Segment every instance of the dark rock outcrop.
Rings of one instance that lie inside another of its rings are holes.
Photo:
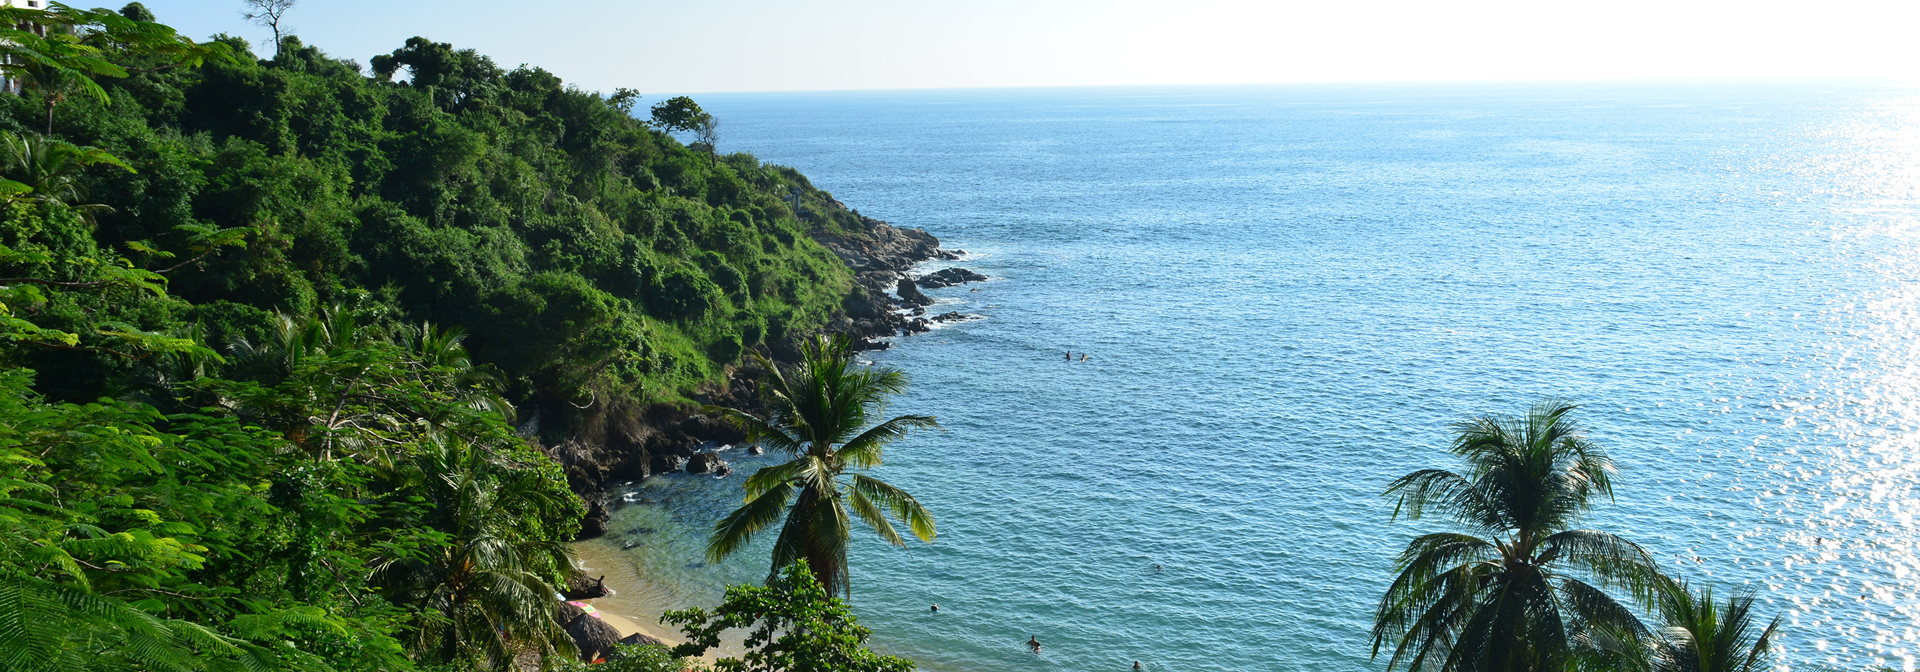
[[[928,288],[939,288],[974,282],[988,281],[988,277],[963,268],[952,267],[919,277],[917,281],[920,286]]]
[[[696,454],[688,459],[685,468],[689,474],[703,474],[713,472],[726,464],[716,453],[704,452]]]
[[[918,229],[900,228],[879,220],[863,217],[859,220],[865,230],[859,234],[816,234],[815,240],[833,252],[856,273],[856,285],[842,301],[843,314],[829,324],[829,330],[855,336],[858,349],[864,350],[885,349],[885,343],[876,339],[920,332],[908,318],[894,311],[895,300],[886,293],[891,289],[906,307],[924,306],[933,303],[905,273],[915,264],[931,259],[956,259],[958,254],[940,250],[938,239]],[[776,357],[782,355],[776,346]]]
[[[902,276],[897,280],[896,291],[901,303],[904,307],[927,306],[935,302],[920,291],[912,279]]]
[[[566,584],[560,593],[568,600],[582,600],[607,596],[608,592],[604,584],[604,575],[599,577],[589,577],[577,570],[569,573]]]
[[[921,261],[934,258],[943,258],[937,238],[920,229],[895,227],[883,221],[862,216],[861,223],[865,228],[864,235],[852,236],[833,234],[815,234],[815,240],[838,256],[851,268],[857,271],[888,271],[901,272]]]
[[[568,634],[574,641],[582,661],[590,662],[611,654],[621,637],[617,629],[600,619],[588,615],[580,608],[570,604],[562,603],[559,608],[560,612],[556,620],[560,621]]]
[[[603,502],[596,498],[589,502],[588,510],[581,520],[580,530],[576,536],[576,540],[594,538],[602,536],[606,533],[611,514]]]
[[[651,468],[656,473],[672,473],[680,470],[683,463],[683,458],[675,455],[665,454],[657,454],[653,456]]]

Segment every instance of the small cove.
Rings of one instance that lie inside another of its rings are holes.
[[[1371,613],[1405,539],[1442,523],[1390,523],[1384,484],[1411,469],[1445,465],[1446,425],[1475,413],[1516,411],[1545,394],[1586,402],[1581,418],[1622,464],[1619,502],[1598,508],[1589,525],[1635,538],[1686,578],[1760,590],[1764,613],[1783,615],[1794,667],[1906,665],[1920,649],[1920,558],[1913,518],[1920,437],[1920,167],[1920,101],[1911,90],[1820,86],[1462,85],[1059,90],[709,95],[700,100],[726,123],[721,146],[798,168],[864,214],[928,230],[973,256],[959,264],[994,280],[927,291],[946,310],[985,316],[898,341],[871,359],[909,371],[915,382],[893,411],[937,414],[946,428],[897,443],[876,475],[917,495],[939,518],[940,539],[900,551],[863,537],[852,546],[853,605],[881,648],[938,671],[1126,669],[1136,659],[1152,670],[1381,669],[1366,656]],[[732,479],[668,476],[639,484],[641,502],[616,511],[603,558],[629,558],[644,581],[631,597],[655,609],[714,604],[723,585],[763,579],[764,549],[712,566],[700,558],[707,526],[739,502],[739,479],[762,461],[731,450]],[[1019,645],[1036,633],[1048,648],[1037,658]]]

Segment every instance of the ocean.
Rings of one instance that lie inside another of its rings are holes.
[[[1148,670],[1383,670],[1369,654],[1370,620],[1399,552],[1414,534],[1451,529],[1445,519],[1393,520],[1386,484],[1413,469],[1451,466],[1448,425],[1480,414],[1512,414],[1547,396],[1583,403],[1576,417],[1620,464],[1616,501],[1599,504],[1584,523],[1646,545],[1671,573],[1701,585],[1757,591],[1761,613],[1783,618],[1784,660],[1795,669],[1913,668],[1920,628],[1916,474],[1920,438],[1920,90],[1860,84],[1661,83],[1657,84],[1363,85],[711,94],[696,98],[721,121],[719,147],[796,168],[862,214],[929,231],[968,255],[954,264],[991,276],[988,282],[928,291],[937,307],[983,317],[894,342],[868,359],[909,372],[913,386],[890,410],[937,415],[944,428],[895,443],[874,475],[914,493],[938,518],[938,540],[898,550],[861,535],[850,550],[853,607],[878,648],[937,672]],[[724,586],[765,577],[765,545],[715,566],[700,558],[706,529],[740,500],[739,481],[677,475],[640,483],[598,547],[645,578],[626,597],[665,608],[716,604]],[[742,473],[768,463],[737,450],[726,453]]]

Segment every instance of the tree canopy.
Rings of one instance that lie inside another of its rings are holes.
[[[475,52],[416,38],[364,69],[286,37],[268,60],[231,36],[200,45],[181,38],[136,3],[117,13],[55,5],[47,11],[0,7],[0,68],[28,86],[0,103],[0,670],[499,668],[524,653],[568,654],[570,641],[554,624],[554,594],[584,507],[551,460],[513,424],[534,416],[551,435],[573,436],[611,405],[682,401],[756,344],[822,327],[851,283],[850,271],[810,236],[859,224],[797,173],[738,153],[715,162],[629,115],[639,94],[584,92],[537,68],[502,69]],[[811,202],[802,218],[783,199],[795,188]]]
[[[764,164],[749,155],[704,156],[629,114],[641,94],[585,92],[536,67],[503,69],[481,54],[418,37],[371,61],[371,72],[286,36],[276,57],[262,59],[236,37],[197,46],[121,13],[62,10],[61,21],[100,26],[83,39],[20,37],[16,58],[58,64],[94,83],[101,95],[75,97],[30,86],[22,96],[0,96],[0,130],[72,158],[53,170],[8,170],[14,183],[50,176],[60,184],[30,190],[33,198],[59,198],[68,209],[12,209],[0,242],[52,282],[92,282],[116,268],[158,273],[168,296],[54,295],[31,305],[39,327],[77,335],[76,350],[20,348],[0,352],[0,361],[42,370],[37,387],[57,401],[124,393],[161,375],[151,360],[130,361],[99,350],[110,338],[78,325],[79,313],[103,315],[132,331],[180,336],[198,328],[213,344],[269,332],[276,312],[302,316],[330,304],[352,305],[403,322],[465,327],[473,359],[498,368],[507,398],[531,415],[552,441],[594,426],[590,416],[626,404],[682,401],[757,344],[823,329],[852,285],[851,271],[811,236],[858,227],[858,218],[792,169]],[[202,256],[203,231],[244,231],[247,237],[222,255]],[[1,182],[12,198],[29,193]],[[49,110],[55,135],[44,137]],[[800,191],[800,213],[788,195]]]

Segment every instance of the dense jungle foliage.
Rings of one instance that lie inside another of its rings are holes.
[[[749,346],[821,327],[852,284],[846,267],[808,237],[811,230],[857,226],[857,218],[795,172],[740,153],[713,158],[632,117],[636,94],[601,95],[572,88],[540,68],[501,69],[483,55],[418,38],[363,68],[289,38],[273,59],[256,58],[242,39],[221,38],[233,56],[198,67],[139,71],[165,55],[129,54],[129,77],[99,79],[111,102],[29,88],[22,95],[0,97],[0,129],[26,137],[52,128],[51,138],[104,151],[126,163],[77,171],[70,186],[92,209],[11,210],[0,243],[52,256],[32,272],[83,279],[86,264],[162,269],[196,256],[190,227],[247,230],[243,244],[168,272],[168,298],[64,293],[33,309],[40,325],[79,334],[88,346],[111,340],[85,329],[87,321],[112,320],[146,331],[180,335],[197,328],[207,344],[263,337],[280,313],[305,317],[326,306],[344,306],[398,323],[430,322],[466,328],[473,356],[506,376],[508,397],[529,410],[541,409],[549,436],[564,435],[565,402],[583,406],[599,399],[670,401],[712,379]],[[77,401],[137,392],[158,374],[149,364],[97,351],[22,348],[7,352],[10,363],[40,370],[39,390],[55,399]]]
[[[560,665],[575,651],[553,599],[583,507],[557,469],[515,425],[546,410],[541,431],[565,437],[570,407],[681,401],[758,343],[819,330],[851,285],[850,271],[809,234],[848,231],[859,219],[793,170],[682,143],[632,116],[637,94],[581,92],[539,68],[502,69],[474,52],[417,38],[363,68],[288,38],[268,60],[234,37],[199,44],[175,34],[137,3],[117,11],[0,7],[0,67],[18,93],[0,94],[0,670],[241,669],[390,670],[500,668],[518,657]]]

